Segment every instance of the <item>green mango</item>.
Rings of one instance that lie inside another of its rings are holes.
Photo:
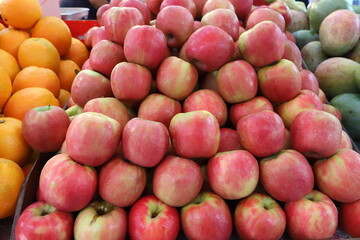
[[[305,3],[301,1],[296,1],[297,6],[298,10],[302,11],[307,12],[307,9]]]
[[[360,94],[356,93],[345,93],[337,96],[333,98],[330,102],[330,104],[339,109],[342,115],[342,123],[345,128],[348,132],[351,138],[355,141],[360,141]]]
[[[308,43],[313,41],[317,41],[319,40],[319,36],[318,33],[312,30],[304,29],[300,30],[299,30],[292,33],[296,40],[296,44],[300,50]]]
[[[308,30],[309,28],[309,21],[306,13],[302,11],[294,10],[290,10],[292,16],[290,24],[286,27],[286,30],[292,33],[301,30]]]
[[[316,70],[319,64],[329,58],[330,57],[326,55],[322,49],[321,44],[319,41],[312,41],[305,45],[301,50],[301,54],[304,62],[308,70],[309,70],[314,73]]]

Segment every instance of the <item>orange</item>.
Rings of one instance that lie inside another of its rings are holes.
[[[44,88],[34,87],[25,88],[18,91],[11,96],[6,104],[4,108],[4,113],[5,117],[12,117],[21,120],[23,119],[26,112],[35,107],[50,105],[59,106],[59,102],[50,91]]]
[[[4,69],[8,74],[9,75],[11,80],[13,81],[18,72],[21,70],[19,65],[15,57],[14,58],[11,54],[4,50],[0,49],[0,66],[4,68]]]
[[[55,46],[48,40],[44,38],[29,38],[22,43],[19,47],[18,56],[18,61],[21,67],[24,68],[30,66],[36,66],[41,67],[48,68],[52,70],[57,73],[59,68],[60,56]]]
[[[7,25],[20,29],[29,29],[33,27],[37,21],[41,18],[42,14],[42,10],[38,0],[0,0],[0,10],[2,18]]]
[[[32,37],[39,38],[44,38],[50,41],[57,49],[60,55],[63,55],[67,53],[71,45],[71,41],[72,37],[71,32],[67,24],[61,19],[57,17],[53,16],[44,16],[36,23],[32,30]]]
[[[14,93],[22,89],[30,87],[42,87],[47,89],[53,93],[56,98],[60,95],[60,82],[58,77],[56,73],[50,69],[34,66],[29,66],[21,70],[14,79],[12,92]]]
[[[61,60],[60,63],[59,68],[58,75],[60,82],[60,87],[70,92],[71,91],[71,87],[75,77],[76,77],[77,73],[81,70],[80,68],[74,61],[70,60]]]
[[[12,92],[12,85],[11,80],[9,76],[5,70],[1,67],[0,68],[0,113],[2,112],[2,108],[3,108],[7,101],[10,97]]]
[[[2,49],[6,51],[12,55],[17,59],[18,49],[21,43],[27,39],[30,38],[30,34],[27,31],[13,28],[6,28],[0,31],[0,49]]]
[[[71,95],[70,92],[64,89],[60,89],[60,94],[58,98],[60,107],[64,108],[66,104],[69,99],[70,95]]]
[[[90,52],[83,42],[78,39],[73,37],[71,43],[71,45],[68,52],[63,56],[63,59],[73,60],[80,68],[82,67],[84,63],[89,57]]]
[[[14,118],[8,117],[2,117],[0,120],[0,158],[6,158],[15,162],[20,166],[26,163],[30,159],[32,152],[31,148],[23,137],[22,132],[22,121]]]
[[[0,203],[1,201],[0,208],[0,219],[8,217],[14,214],[19,194],[23,183],[24,183],[25,177],[23,172],[21,168],[17,164],[12,161],[5,158],[0,158]]]

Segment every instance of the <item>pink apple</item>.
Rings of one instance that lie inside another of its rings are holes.
[[[343,130],[342,133],[341,141],[340,144],[339,149],[353,149],[353,144],[351,139],[349,135],[346,131]]]
[[[252,28],[258,24],[258,23],[266,21],[270,21],[276,24],[280,29],[283,33],[285,30],[285,20],[283,16],[278,12],[270,8],[264,7],[254,9],[247,17],[246,22],[246,29],[248,30]]]
[[[235,126],[236,127],[238,122],[241,118],[251,114],[265,110],[269,110],[272,111],[274,110],[272,105],[271,102],[264,97],[262,96],[257,96],[255,97],[250,99],[246,101],[235,104],[230,107],[229,116],[230,114],[230,119],[234,127]]]
[[[202,16],[203,16],[209,12],[216,9],[222,8],[229,9],[235,12],[235,9],[231,2],[228,0],[207,0],[203,6],[202,11]]]
[[[194,65],[178,57],[170,56],[165,59],[160,65],[157,71],[156,78],[156,86],[159,91],[165,95],[171,98],[178,100],[182,100],[186,98],[194,89],[198,81],[198,72]]]
[[[57,209],[61,211],[74,212],[81,210],[89,204],[95,194],[97,186],[97,175],[95,170],[91,167],[82,165],[72,160],[70,156],[66,154],[57,154],[48,160],[41,171],[39,183],[40,192],[46,202],[52,205]]]
[[[123,128],[118,121],[100,113],[90,112],[83,112],[74,118],[71,122],[66,135],[67,150],[71,158],[72,158],[79,163],[90,166],[99,166],[106,162],[114,155],[119,144]]]
[[[109,97],[113,96],[110,83],[110,79],[99,73],[95,71],[91,70],[81,70],[76,76],[73,81],[71,88],[71,96],[74,102],[79,106],[84,107],[87,102],[92,99],[100,97]]]
[[[235,209],[234,218],[235,227],[238,235],[241,239],[271,239],[275,240],[280,239],[285,231],[286,223],[286,218],[285,213],[279,204],[272,198],[268,195],[263,193],[254,193],[238,202]]]
[[[213,26],[209,25],[207,26],[203,26],[191,34],[185,46],[185,54],[189,61],[193,64],[199,69],[206,72],[210,72],[214,71],[218,69],[224,64],[229,61],[232,56],[234,52],[234,43],[232,37],[226,32],[220,28]]]
[[[285,39],[282,30],[274,23],[270,21],[261,22],[252,28],[241,34],[239,38],[239,46],[240,52],[244,59],[249,62],[252,66],[257,67],[263,67],[270,64],[274,63],[280,60],[284,53],[284,45]]]
[[[216,87],[223,98],[226,102],[231,103],[237,103],[242,102],[248,100],[252,98],[257,94],[258,88],[258,82],[255,70],[249,63],[243,60],[235,60],[237,61],[232,61],[222,66],[217,73],[216,80]]]
[[[225,152],[230,151],[243,149],[240,143],[239,136],[236,130],[229,128],[224,127],[220,129],[220,141],[218,150],[218,154],[220,152]]]
[[[193,0],[194,4],[195,2],[196,10],[196,15],[195,19],[201,19],[202,15],[203,6],[204,6],[207,1],[208,0]]]
[[[104,201],[94,201],[85,208],[83,209],[77,214],[74,225],[74,239],[97,239],[108,240],[125,239],[127,232],[127,216],[125,210],[122,208],[116,207]]]
[[[276,1],[269,4],[270,9],[276,11],[282,15],[285,21],[285,28],[291,23],[292,19],[292,14],[290,9],[286,3],[281,1]]]
[[[177,113],[172,119],[170,123],[169,130],[173,146],[175,151],[178,156],[186,158],[210,158],[217,152],[220,139],[220,129],[219,124],[215,117],[209,112],[205,110],[200,110],[184,113]]]
[[[226,124],[228,114],[227,111],[227,107],[225,102],[218,93],[212,90],[206,89],[201,89],[194,92],[187,97],[183,103],[183,111],[188,112],[200,110],[206,110],[213,114],[217,120],[220,126],[222,126]]]
[[[340,123],[342,120],[342,115],[339,109],[334,106],[330,104],[323,104],[323,109],[324,111],[332,114],[339,119]]]
[[[160,6],[160,11],[166,7],[171,6],[180,6],[187,9],[191,14],[193,17],[194,19],[196,16],[196,10],[197,12],[196,6],[193,0],[163,0]]]
[[[360,200],[357,201],[349,203],[344,203],[340,204],[339,209],[339,224],[342,230],[353,238],[360,238],[360,228],[358,227],[360,224],[360,217],[359,219],[360,213]]]
[[[160,10],[160,6],[163,0],[145,0],[145,4],[146,3],[148,7],[152,14],[157,15],[158,14]]]
[[[356,201],[360,199],[360,175],[358,174],[360,171],[360,154],[354,150],[348,149],[339,149],[335,154],[327,158],[323,159],[317,161],[313,167],[315,177],[315,181],[320,190],[331,198],[336,201],[341,202],[347,203]]]
[[[118,5],[118,7],[133,7],[139,10],[143,17],[144,23],[145,25],[149,25],[150,24],[151,16],[150,11],[148,7],[144,1],[140,0],[122,0]]]
[[[156,28],[160,29],[165,35],[167,40],[167,45],[170,47],[181,47],[187,40],[194,31],[194,19],[190,12],[185,8],[180,6],[172,5],[162,9],[159,13],[156,18]]]
[[[144,167],[153,167],[159,164],[165,155],[169,147],[169,134],[168,130],[164,124],[157,122],[140,118],[133,118],[125,125],[122,136],[122,150],[125,158],[131,162],[137,165]]]
[[[302,68],[302,58],[301,53],[299,49],[295,43],[287,39],[285,41],[284,55],[283,53],[282,59],[286,59],[292,61],[297,67],[300,71]]]
[[[291,137],[291,144],[292,148],[298,151],[307,157],[317,159],[329,157],[337,152],[340,143],[342,132],[342,126],[339,120],[333,115],[324,111],[311,109],[309,110],[305,110],[299,113],[294,119],[291,125],[290,131]]]
[[[60,235],[64,240],[68,240],[72,239],[73,233],[73,226],[74,222],[73,215],[68,212],[60,211],[50,204],[43,201],[37,201],[32,203],[23,210],[17,220],[15,227],[15,240],[26,239],[58,239]]]
[[[291,239],[327,239],[332,237],[336,230],[338,223],[338,212],[336,206],[330,198],[323,193],[316,190],[314,190],[303,198],[299,200],[286,203],[284,207],[287,221],[287,233]]]
[[[150,93],[152,81],[152,75],[150,71],[147,67],[134,63],[124,61],[116,65],[113,70],[110,77],[110,82],[112,91],[115,97],[126,105],[128,106],[137,105]]]
[[[284,147],[286,140],[286,130],[283,122],[280,116],[274,112],[269,110],[265,110],[244,117],[239,120],[236,128],[238,133],[240,137],[240,142],[242,146],[256,157],[267,157],[276,153],[280,151]]]
[[[29,110],[25,115],[22,121],[22,134],[25,140],[30,146],[33,149],[39,152],[54,152],[59,151],[61,147],[66,135],[67,130],[70,124],[70,120],[67,114],[63,108],[56,106],[49,106],[36,107]]]
[[[322,103],[324,103],[324,104],[328,102],[327,98],[324,91],[320,88],[319,87],[319,91],[318,95]]]
[[[286,59],[282,59],[273,65],[267,66],[262,68],[258,70],[257,74],[259,82],[259,87],[261,94],[269,100],[274,103],[282,103],[288,101],[292,99],[300,93],[301,87],[301,78],[300,73],[297,67],[294,63]]]
[[[279,153],[266,158],[261,159],[260,165],[260,180],[267,193],[278,201],[287,202],[299,200],[311,192],[314,186],[314,175],[311,166],[306,158],[300,153],[291,149],[287,149],[279,152]]]
[[[96,28],[91,33],[90,39],[91,39],[91,47],[95,46],[96,44],[102,40],[110,40],[106,33],[105,28],[105,26],[101,26]]]
[[[253,0],[229,0],[232,4],[234,7],[235,11],[237,15],[240,20],[245,20],[246,16],[247,17],[251,10],[253,5]]]
[[[90,28],[89,28],[84,35],[83,43],[84,43],[86,47],[91,48],[92,46],[92,35],[95,31],[96,30],[100,27],[98,26],[94,26]]]
[[[155,68],[165,59],[167,50],[167,41],[164,33],[160,30],[154,27],[146,25],[140,25],[130,28],[125,37],[124,44],[124,50],[125,56],[128,62],[136,63],[147,67],[151,69]]]
[[[155,196],[168,205],[175,207],[181,207],[186,205],[198,195],[201,189],[203,182],[204,178],[203,173],[199,165],[192,160],[171,155],[169,155],[164,158],[156,168],[154,173],[153,180],[153,191]]]
[[[185,206],[181,208],[181,225],[185,235],[189,239],[196,239],[219,240],[225,240],[230,239],[232,232],[232,219],[230,210],[225,201],[219,196],[211,192],[201,192],[195,199]]]
[[[287,31],[285,31],[284,34],[286,38],[296,44],[296,40],[294,36],[291,32]]]
[[[132,164],[123,160],[123,159],[118,157],[114,157],[102,166],[100,171],[99,178],[99,183],[98,190],[100,195],[102,199],[115,206],[120,207],[128,207],[132,205],[141,195],[145,187],[146,181],[146,173],[145,169],[137,165]]]
[[[83,64],[81,70],[86,70],[84,69],[92,70],[90,65],[90,61],[88,58]]]
[[[319,84],[315,74],[308,70],[304,69],[303,68],[300,72],[301,77],[302,85],[301,89],[303,90],[304,89],[313,91],[314,93],[318,95],[319,93]]]
[[[129,212],[129,235],[131,239],[138,240],[144,239],[153,240],[164,239],[173,240],[177,239],[180,229],[180,218],[177,209],[166,204],[154,196],[149,195],[141,198],[133,204]]]
[[[112,7],[110,4],[103,4],[103,5],[99,7],[96,13],[96,14],[97,22],[98,20],[100,26],[103,26],[102,18],[105,12]]]
[[[111,7],[115,7],[119,5],[118,4],[123,0],[110,0],[110,2],[109,3]]]
[[[236,150],[232,151],[219,153],[210,159],[207,165],[207,172],[209,184],[214,192],[225,199],[233,200],[245,197],[251,194],[255,189],[259,180],[259,167],[256,158],[249,152],[245,150]]]

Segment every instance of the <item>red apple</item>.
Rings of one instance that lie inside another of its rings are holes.
[[[318,95],[322,103],[324,103],[324,104],[328,102],[327,98],[323,90],[319,88],[319,92]]]
[[[163,0],[145,0],[145,4],[146,3],[148,7],[152,14],[157,15],[158,14],[160,10],[160,6]]]
[[[153,167],[159,164],[165,155],[169,147],[169,134],[168,130],[164,124],[157,122],[136,117],[132,119],[125,125],[122,136],[122,149],[124,157],[134,164],[144,167]]]
[[[70,157],[79,163],[90,166],[99,166],[106,162],[114,155],[119,144],[123,128],[118,121],[100,113],[90,112],[83,112],[74,118],[71,122],[66,135],[67,150]]]
[[[234,218],[235,227],[238,235],[241,239],[270,239],[277,240],[281,238],[285,230],[286,224],[286,217],[284,212],[280,205],[272,198],[269,195],[261,193],[254,193],[238,202],[235,209]]]
[[[118,4],[123,0],[110,0],[110,2],[109,3],[111,7],[115,7],[119,5]]]
[[[323,104],[323,109],[324,111],[332,114],[339,119],[340,123],[342,120],[342,115],[339,109],[334,106],[330,104]]]
[[[150,24],[151,16],[150,11],[147,5],[144,1],[140,0],[122,0],[118,5],[118,7],[133,7],[139,10],[143,17],[143,20],[145,25],[149,25]]]
[[[73,233],[73,228],[74,220],[72,214],[67,212],[61,211],[57,209],[50,204],[43,201],[37,201],[32,203],[23,210],[17,220],[15,227],[15,238],[13,238],[17,240],[26,239],[58,239],[61,235],[61,239],[68,240],[72,239]]]
[[[96,18],[99,23],[100,26],[103,26],[102,18],[105,12],[112,7],[110,4],[102,4],[104,5],[100,6],[96,12]]]
[[[116,207],[104,201],[94,201],[88,206],[80,211],[77,216],[75,220],[74,227],[74,239],[97,239],[108,240],[125,239],[127,231],[127,216],[125,210],[121,208]]]
[[[36,107],[29,110],[25,115],[22,121],[22,134],[25,140],[29,145],[33,149],[39,152],[54,152],[60,150],[63,142],[65,138],[67,130],[70,124],[70,120],[67,114],[63,108],[56,106],[47,105],[49,106]]]
[[[314,190],[303,198],[299,200],[286,203],[284,207],[287,221],[287,233],[291,239],[327,239],[332,237],[336,230],[338,223],[338,214],[336,206],[330,198],[323,193],[316,190]]]
[[[224,127],[220,129],[220,140],[219,144],[218,153],[220,152],[224,152],[243,149],[240,143],[239,136],[236,130],[229,128]]]
[[[304,90],[304,89],[312,91],[316,94],[318,95],[319,93],[319,84],[315,74],[308,70],[304,69],[303,68],[300,72],[301,77],[302,85],[301,89]]]
[[[296,40],[294,36],[291,32],[287,31],[284,32],[286,38],[296,44]]]
[[[300,71],[302,68],[302,56],[300,51],[296,44],[296,43],[293,42],[287,39],[285,41],[284,55],[283,53],[282,59],[286,59],[292,61]]]
[[[180,6],[187,9],[191,14],[193,17],[194,19],[196,16],[196,6],[193,0],[163,0],[160,6],[160,11],[166,7],[171,6]]]
[[[212,72],[206,73],[206,74],[201,80],[199,84],[200,89],[210,89],[218,93],[220,93],[219,92],[216,86],[216,78],[218,71],[214,71]]]
[[[285,21],[285,28],[291,23],[292,19],[292,14],[290,9],[286,3],[287,2],[279,1],[275,1],[270,4],[269,5],[270,9],[276,11],[282,15]]]
[[[252,28],[259,23],[262,22],[266,21],[270,21],[276,24],[281,30],[283,33],[285,30],[285,20],[283,16],[278,12],[270,8],[264,7],[254,9],[247,17],[246,22],[246,29],[248,30]]]
[[[193,0],[194,4],[195,2],[196,10],[196,15],[195,19],[201,19],[202,15],[202,11],[204,6],[207,1],[208,0]]]
[[[91,167],[82,165],[72,160],[70,156],[66,154],[57,154],[48,160],[41,171],[39,182],[39,186],[42,197],[48,203],[52,205],[57,209],[61,211],[74,212],[81,210],[89,204],[95,194],[97,186],[97,175],[95,170]]]
[[[202,11],[202,16],[203,16],[209,12],[216,9],[222,8],[229,9],[235,12],[235,9],[231,2],[228,0],[207,0],[203,6]]]
[[[94,26],[90,28],[89,28],[84,35],[83,43],[84,43],[86,47],[91,48],[92,46],[92,34],[100,27],[98,26]]]
[[[359,219],[360,213],[360,200],[357,201],[349,203],[344,203],[340,204],[339,211],[339,225],[340,225],[342,230],[343,230],[353,238],[360,238],[360,228],[358,227],[360,224],[360,217]]]
[[[353,149],[353,146],[352,141],[349,135],[346,131],[343,130],[342,133],[341,141],[340,144],[339,149]]]
[[[260,168],[260,180],[267,193],[277,200],[284,202],[296,201],[302,198],[311,192],[314,186],[314,175],[311,166],[305,157],[300,153],[291,149],[283,150],[276,154],[266,158],[261,159],[259,166]]]
[[[235,12],[240,20],[245,20],[246,16],[247,17],[251,10],[253,5],[253,0],[229,0],[232,4],[234,6]]]
[[[91,47],[95,46],[96,44],[102,40],[110,40],[106,33],[105,28],[105,26],[101,26],[94,29],[95,30],[91,32],[90,40],[91,39]]]
[[[232,231],[232,219],[230,210],[226,203],[222,198],[215,194],[211,192],[201,192],[195,199],[185,206],[181,208],[181,225],[186,237],[189,239],[196,239],[219,240],[225,240],[230,239]]]
[[[177,239],[180,229],[180,218],[177,209],[166,204],[154,196],[149,195],[141,198],[133,204],[129,212],[129,235],[131,239],[138,240],[144,239],[153,240],[164,239],[173,240]]]
[[[153,180],[153,191],[155,196],[168,205],[175,207],[181,207],[186,205],[198,195],[202,187],[204,178],[203,173],[199,165],[192,160],[171,155],[165,157],[155,169]]]

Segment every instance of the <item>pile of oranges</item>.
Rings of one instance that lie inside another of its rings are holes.
[[[25,141],[22,135],[22,120],[27,111],[35,107],[47,105],[52,105],[64,107],[70,95],[71,86],[76,74],[89,56],[89,51],[81,41],[73,37],[67,24],[61,19],[54,16],[43,16],[41,7],[38,0],[0,0],[1,21],[0,26],[0,204],[0,219],[10,216],[14,213],[19,192],[25,178],[25,170],[27,165],[36,158],[34,152]]]

